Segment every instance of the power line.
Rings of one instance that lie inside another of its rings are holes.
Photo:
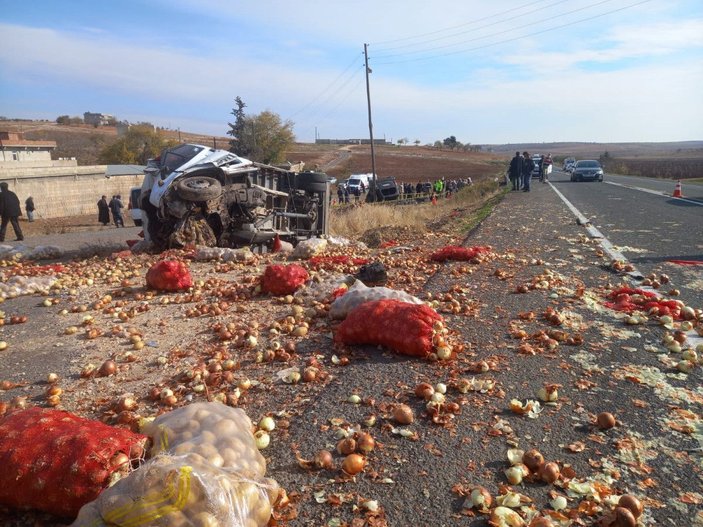
[[[288,119],[291,119],[311,106],[316,103],[319,103],[321,97],[329,90],[349,71],[359,58],[362,53],[358,53],[343,71],[330,83],[312,99],[309,102],[299,109],[291,114]],[[345,81],[340,88],[341,90],[350,80]],[[359,67],[364,65],[360,63]],[[352,77],[356,72],[352,76]]]
[[[343,89],[349,85],[356,77],[359,77],[356,84],[351,89],[347,89],[342,96],[341,101],[325,114],[325,116],[335,109],[345,100],[346,100],[363,79],[363,76],[358,75],[361,71],[361,69],[357,69],[342,85],[324,99],[316,101],[317,103],[315,108],[311,113],[307,115],[308,120],[317,116],[323,110],[323,106],[334,97],[341,93]],[[361,67],[363,67],[362,63]]]
[[[559,0],[545,6],[522,13],[484,25],[478,27],[471,30],[467,30],[437,37],[432,39],[426,39],[418,42],[405,45],[391,47],[385,48],[381,47],[379,53],[383,54],[388,51],[421,45],[446,39],[487,28],[535,13],[566,2],[571,0]],[[500,15],[492,15],[470,23],[455,27],[450,29],[461,27],[475,23],[484,20],[492,18]],[[424,35],[433,35],[438,33],[442,33],[446,30],[440,30]],[[501,12],[500,14],[506,14],[514,10]],[[533,3],[540,3],[547,0],[540,0],[540,2]]]
[[[396,64],[412,62],[426,61],[453,55],[460,54],[487,48],[546,33],[595,19],[632,8],[649,2],[653,0],[643,0],[639,2],[591,16],[538,31],[529,33],[512,38],[498,41],[470,48],[466,48],[450,52],[422,57],[387,61],[375,62],[375,64],[382,65]],[[391,55],[386,58],[390,58],[397,55]],[[424,51],[431,51],[439,47]]]
[[[458,25],[418,35],[396,39],[372,43],[369,45],[379,45],[403,41],[437,34],[449,30],[457,29],[493,18],[519,10],[525,7],[529,7],[533,5],[541,3],[548,0],[537,0],[505,11],[484,17]]]
[[[502,35],[521,28],[515,28],[511,28],[486,35],[463,40],[450,44],[446,44],[441,46],[437,46],[427,49],[387,55],[376,55],[377,58],[390,58],[398,56],[429,52],[452,47],[493,37]],[[569,11],[554,15],[531,22],[531,24],[536,24],[572,14],[592,8],[607,3],[614,1],[612,0],[600,0],[600,1]]]

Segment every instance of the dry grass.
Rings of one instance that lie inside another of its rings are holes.
[[[464,189],[450,199],[440,199],[436,206],[428,202],[414,205],[404,205],[366,204],[333,210],[330,216],[330,230],[333,235],[357,239],[366,231],[383,227],[409,227],[421,232],[425,230],[428,223],[434,222],[458,209],[478,210],[492,197],[499,193],[498,184],[494,181],[482,181]]]

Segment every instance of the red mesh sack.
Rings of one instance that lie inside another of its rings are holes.
[[[338,326],[335,336],[335,341],[344,344],[365,344],[382,345],[401,354],[426,358],[433,350],[433,326],[436,321],[442,321],[442,317],[427,305],[413,304],[390,299],[365,302],[349,313],[346,319]]]
[[[470,261],[477,257],[478,255],[490,252],[491,248],[487,246],[482,246],[464,247],[449,245],[451,246],[446,246],[433,253],[430,258],[434,261],[443,262],[447,260],[464,261]]]
[[[0,503],[17,508],[42,510],[60,516],[75,517],[82,506],[96,498],[111,482],[128,473],[130,466],[123,454],[134,460],[142,457],[147,437],[127,430],[114,428],[97,421],[88,420],[64,411],[35,407],[12,413],[0,420]]]
[[[163,291],[176,291],[188,289],[193,286],[193,281],[189,269],[185,263],[175,260],[163,260],[153,264],[149,269],[146,275],[146,280],[148,287]]]
[[[307,281],[309,277],[308,272],[302,267],[296,264],[285,265],[270,265],[266,267],[262,279],[262,291],[276,295],[286,295],[294,293],[297,289]]]

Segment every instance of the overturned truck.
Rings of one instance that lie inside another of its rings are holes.
[[[254,162],[226,151],[195,144],[182,144],[163,151],[159,157],[148,162],[140,196],[140,204],[143,211],[145,239],[152,242],[158,250],[181,247],[190,244],[225,247],[258,246],[270,245],[276,237],[295,245],[303,239],[327,234],[329,207],[329,179],[326,174],[318,172],[297,172]]]

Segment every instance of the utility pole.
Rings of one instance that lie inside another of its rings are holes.
[[[377,180],[375,164],[375,156],[374,145],[373,130],[371,110],[370,90],[369,79],[369,74],[371,70],[368,65],[368,51],[367,53],[368,44],[364,43],[365,68],[366,80],[367,102],[368,110],[369,130],[371,146],[372,181],[370,190],[372,193],[372,201],[376,201],[378,195],[376,191],[377,187]]]

